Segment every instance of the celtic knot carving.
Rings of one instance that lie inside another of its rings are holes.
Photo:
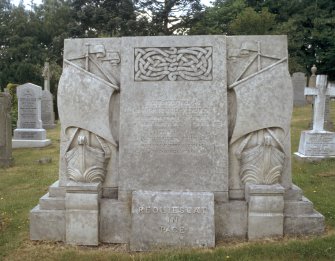
[[[135,81],[179,81],[177,80],[195,81],[199,80],[208,81],[212,80],[212,47],[173,47],[169,48],[135,48]]]

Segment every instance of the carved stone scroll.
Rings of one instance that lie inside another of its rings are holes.
[[[205,81],[212,81],[212,47],[172,47],[170,48],[135,48],[135,81],[196,81],[200,80]]]

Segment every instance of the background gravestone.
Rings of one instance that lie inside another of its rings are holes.
[[[42,76],[44,77],[44,89],[42,92],[41,113],[42,113],[41,117],[43,126],[43,128],[48,129],[56,128],[55,127],[55,116],[53,104],[53,96],[51,92],[50,91],[50,82],[51,74],[49,66],[49,62],[45,62],[45,63]]]
[[[294,72],[291,78],[292,80],[293,89],[294,93],[294,106],[302,106],[307,104],[304,93],[304,88],[306,87],[307,79],[304,73],[300,72]]]
[[[53,108],[53,96],[49,90],[44,90],[42,91],[41,110],[42,114],[41,115],[42,124],[43,128],[48,129],[50,129],[55,128],[56,124],[55,123],[55,114]]]
[[[31,83],[27,83],[17,87],[18,107],[18,116],[17,129],[14,130],[14,137],[12,143],[13,148],[28,147],[43,147],[48,145],[52,142],[46,138],[46,131],[42,128],[41,113],[41,104],[42,90],[40,86],[35,85]]]
[[[0,93],[0,167],[6,167],[10,165],[12,161],[12,136],[11,119],[10,114],[11,106],[10,95],[6,93]]]
[[[330,97],[335,97],[335,88],[332,84],[327,82],[327,75],[318,75],[316,78],[316,88],[310,87],[305,88],[305,94],[315,96],[314,102],[313,125],[313,129],[308,131],[302,131],[301,134],[299,146],[299,150],[294,154],[299,158],[306,158],[310,160],[317,160],[325,158],[335,157],[335,132],[326,131],[324,127],[325,125],[325,118],[326,114],[325,110],[327,97],[329,101]]]

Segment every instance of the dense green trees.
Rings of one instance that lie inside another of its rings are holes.
[[[290,67],[291,72],[302,70],[308,73],[312,64],[316,64],[320,73],[326,73],[335,79],[335,1],[321,0],[219,0],[213,1],[213,6],[204,8],[198,0],[58,0],[44,0],[40,6],[33,5],[26,8],[22,5],[13,6],[9,0],[0,0],[0,86],[2,90],[8,83],[18,83],[31,82],[42,85],[43,81],[41,74],[44,62],[48,58],[54,73],[51,86],[54,89],[61,72],[63,40],[70,37],[109,37],[142,35],[201,34],[224,34],[228,35],[245,34],[287,34],[289,43]]]

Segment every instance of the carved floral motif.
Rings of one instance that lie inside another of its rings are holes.
[[[190,81],[203,80],[208,81],[212,80],[212,47],[172,47],[170,48],[135,48],[135,81],[158,81],[162,80],[167,81],[174,81],[179,80]]]

